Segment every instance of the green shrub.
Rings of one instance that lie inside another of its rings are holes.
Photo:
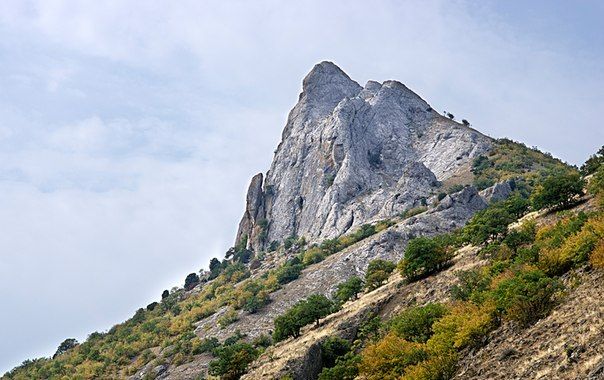
[[[532,244],[535,240],[536,231],[534,221],[525,223],[518,229],[510,231],[507,235],[502,242],[515,252],[517,252],[520,247]]]
[[[369,263],[365,277],[365,285],[368,290],[373,290],[379,288],[388,279],[389,275],[393,272],[397,265],[389,261],[380,259],[375,259]]]
[[[447,189],[447,193],[450,194],[452,194],[460,191],[464,189],[464,185],[460,184],[455,184],[457,185],[453,185]]]
[[[194,341],[192,349],[192,353],[195,355],[203,353],[211,353],[215,349],[221,345],[217,338],[213,337],[211,338],[205,338],[201,340]]]
[[[301,328],[310,323],[314,322],[318,325],[321,318],[331,314],[334,310],[334,302],[322,295],[315,294],[310,296],[306,299],[299,302],[289,309],[283,314],[277,317],[274,322],[274,330],[273,337],[275,341],[280,341],[290,337],[296,338],[300,336],[300,332]]]
[[[580,170],[582,175],[586,176],[595,173],[604,163],[604,145],[595,154],[590,156],[586,162],[581,166]]]
[[[517,184],[522,184],[522,191],[530,190],[534,184],[546,173],[554,171],[568,171],[569,167],[559,160],[552,157],[539,151],[535,148],[529,148],[522,144],[504,138],[496,141],[492,149],[485,155],[478,156],[474,161],[472,167],[472,171],[474,175],[474,185],[480,190],[484,189],[504,180],[514,179]]]
[[[371,236],[376,233],[376,228],[374,225],[368,224],[363,224],[360,228],[350,235],[352,236],[354,240],[359,241]]]
[[[426,211],[427,211],[427,207],[422,206],[418,207],[417,207],[406,210],[401,213],[400,216],[403,219],[409,218],[420,214]]]
[[[327,255],[328,254],[318,247],[311,247],[304,252],[302,261],[304,265],[305,266],[306,266],[323,261]]]
[[[496,184],[495,179],[489,178],[478,178],[474,180],[474,186],[479,190],[484,190]]]
[[[463,240],[472,244],[479,245],[492,240],[496,241],[505,237],[508,229],[508,225],[513,222],[524,214],[528,208],[528,201],[519,195],[516,194],[511,196],[506,200],[494,203],[487,208],[475,214],[466,225],[463,229],[462,236]]]
[[[487,157],[483,155],[479,155],[479,156],[475,158],[472,164],[472,172],[477,175],[479,175],[486,171],[487,169],[492,167],[493,163]]]
[[[408,341],[422,343],[426,342],[433,334],[432,327],[433,323],[442,317],[447,313],[447,309],[443,306],[439,304],[430,303],[424,306],[414,307],[406,310],[391,319],[388,324],[389,330]]]
[[[344,282],[339,284],[336,291],[335,298],[338,302],[343,303],[347,301],[352,298],[356,299],[358,294],[362,291],[364,284],[362,279],[356,276],[353,276]]]
[[[539,270],[516,271],[514,277],[501,281],[497,286],[493,293],[498,309],[504,311],[508,318],[516,321],[523,325],[527,325],[541,318],[547,314],[553,305],[553,296],[560,289],[560,285],[558,281],[549,277]]]
[[[293,264],[289,265],[286,265],[278,269],[276,274],[278,283],[282,285],[293,281],[299,277],[303,268],[303,264]]]
[[[326,253],[328,255],[334,254],[335,253],[339,251],[343,248],[338,239],[325,239],[320,245],[320,249]]]
[[[598,170],[594,173],[593,177],[589,180],[588,190],[590,194],[595,195],[598,199],[600,208],[604,208],[604,165],[601,165]]]
[[[214,355],[218,358],[209,363],[209,372],[211,375],[218,376],[222,379],[227,380],[235,380],[240,378],[247,370],[248,365],[256,359],[259,353],[259,351],[250,344],[243,342],[239,342],[228,345],[224,345],[214,350]]]
[[[243,307],[244,310],[252,314],[255,313],[261,309],[266,305],[270,303],[270,296],[266,291],[262,290],[257,293],[247,298]]]
[[[540,228],[536,235],[536,243],[540,248],[545,249],[559,248],[568,237],[580,231],[589,218],[587,214],[583,212],[579,212],[576,216],[565,217],[554,224]]]
[[[409,241],[405,251],[404,257],[399,263],[399,268],[402,274],[412,281],[423,277],[440,270],[446,266],[452,257],[451,251],[445,241],[440,237],[419,237]]]
[[[296,242],[298,239],[298,237],[296,236],[290,236],[284,240],[284,247],[287,251],[288,250],[293,247]]]
[[[378,232],[379,232],[388,228],[394,225],[396,223],[389,219],[384,219],[386,220],[381,220],[376,223],[375,226],[375,231]]]
[[[269,252],[273,252],[277,250],[278,249],[280,245],[279,241],[275,240],[274,240],[270,242],[268,250]]]
[[[333,367],[329,368],[324,368],[319,376],[319,380],[353,380],[357,377],[359,372],[358,369],[361,360],[361,356],[350,352],[345,355],[337,358]]]
[[[491,283],[491,278],[487,271],[483,269],[472,269],[468,270],[455,272],[459,282],[451,288],[451,294],[453,299],[465,301],[470,300],[473,295],[479,294],[487,290]]]
[[[534,264],[538,262],[539,258],[539,249],[537,245],[532,245],[528,247],[522,247],[518,248],[517,253],[515,258],[515,262],[519,264]]]
[[[321,353],[322,363],[323,367],[329,368],[334,366],[337,358],[342,356],[346,354],[350,349],[350,343],[346,340],[336,336],[328,336],[321,344]]]
[[[574,202],[576,198],[583,195],[583,190],[585,186],[585,182],[578,173],[572,172],[550,176],[546,179],[536,188],[531,197],[532,204],[535,209],[539,209],[553,207],[567,207]]]
[[[222,328],[224,328],[229,325],[237,321],[238,319],[238,315],[235,309],[228,309],[217,321],[218,325]]]

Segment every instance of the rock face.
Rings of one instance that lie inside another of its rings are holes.
[[[259,229],[262,229],[263,223],[259,223],[260,218],[264,218],[264,193],[262,188],[263,180],[263,174],[259,173],[252,178],[246,197],[246,209],[239,225],[236,245],[244,238],[251,238],[251,241],[255,241],[257,242],[261,240],[257,237]]]
[[[339,235],[354,227],[372,220],[393,216],[407,209],[424,204],[426,199],[435,193],[440,181],[447,180],[458,168],[465,167],[476,156],[490,149],[491,139],[470,128],[439,115],[426,102],[400,82],[388,81],[381,84],[370,80],[363,88],[331,62],[323,62],[316,65],[303,81],[303,89],[298,102],[290,113],[272,164],[264,180],[261,174],[254,176],[248,193],[246,210],[239,227],[237,242],[248,236],[248,246],[259,250],[275,239],[280,241],[290,236],[303,236],[311,240]]]
[[[436,207],[431,208],[422,214],[403,220],[393,226],[346,249],[328,257],[323,261],[305,269],[299,278],[270,294],[272,302],[256,313],[250,314],[243,311],[239,312],[237,321],[223,328],[218,327],[218,320],[228,308],[224,308],[215,314],[196,323],[198,336],[206,338],[215,337],[221,340],[234,334],[237,330],[244,331],[250,339],[269,333],[273,328],[274,319],[296,303],[312,294],[322,294],[330,297],[340,283],[355,275],[363,277],[370,260],[381,259],[397,262],[401,259],[408,241],[414,237],[434,235],[451,231],[464,225],[474,213],[487,207],[487,204],[474,187],[467,187],[459,192],[449,195]]]

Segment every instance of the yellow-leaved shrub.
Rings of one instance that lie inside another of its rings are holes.
[[[359,372],[362,377],[368,380],[391,380],[398,379],[404,374],[407,367],[414,365],[428,358],[425,345],[420,343],[409,342],[391,332],[377,342],[370,344],[363,350],[361,363],[359,365]]]
[[[434,335],[428,340],[427,344],[431,353],[444,353],[454,349],[459,349],[480,345],[482,338],[494,327],[494,317],[496,308],[494,302],[486,302],[482,305],[478,305],[468,302],[461,302],[451,307],[450,312],[438,321],[434,323],[433,327]]]

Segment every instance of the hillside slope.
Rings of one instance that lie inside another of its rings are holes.
[[[604,284],[604,271],[582,266],[562,276],[562,280],[565,291],[557,306],[544,318],[525,328],[507,320],[485,338],[486,345],[463,351],[452,379],[604,379],[604,300],[601,296]],[[377,316],[384,321],[391,320],[401,313],[419,306],[435,303],[454,303],[452,290],[460,281],[459,273],[487,267],[489,261],[479,254],[480,247],[466,246],[456,252],[452,265],[448,269],[416,282],[409,283],[397,273],[391,277],[386,285],[345,304],[341,310],[325,318],[320,326],[307,326],[300,338],[283,341],[268,349],[252,366],[243,379],[269,378],[316,379],[323,368],[323,344],[334,337],[342,338],[351,342],[359,339],[361,326]],[[583,212],[593,213],[598,208],[593,200],[558,215],[533,213],[527,218],[523,218],[524,223],[537,223],[542,229],[568,219],[568,215],[579,215]]]
[[[470,354],[460,362],[460,369],[455,379],[569,379],[585,379],[594,380],[604,378],[604,297],[604,271],[578,271],[567,278],[566,283],[571,288],[564,302],[548,316],[526,330],[521,330],[509,325],[504,325],[492,333],[486,346],[478,351]],[[576,287],[572,290],[573,282]]]
[[[509,140],[495,140],[437,113],[422,99],[397,81],[369,82],[362,88],[331,62],[321,62],[304,79],[302,95],[290,115],[269,173],[254,175],[247,194],[245,210],[234,247],[227,251],[223,260],[212,259],[209,270],[189,275],[184,287],[165,291],[160,300],[138,310],[132,318],[104,332],[93,332],[86,341],[52,358],[42,358],[27,362],[2,377],[8,379],[94,379],[197,379],[210,373],[224,373],[230,359],[223,359],[236,347],[235,357],[242,359],[233,379],[244,373],[249,362],[270,346],[275,319],[299,301],[317,293],[330,297],[339,284],[354,276],[364,277],[371,260],[382,259],[396,262],[402,259],[409,241],[420,236],[434,236],[459,229],[478,212],[493,202],[505,199],[515,192],[526,195],[547,173],[570,170],[566,165],[552,157]],[[452,269],[412,285],[402,296],[384,293],[391,285],[362,297],[358,304],[329,318],[328,327],[344,323],[349,331],[357,330],[362,314],[378,307],[384,317],[412,303],[416,293],[425,295],[424,300],[443,301],[447,299],[445,284],[454,281]],[[481,265],[481,260],[463,250],[453,269]],[[286,373],[275,364],[269,366],[271,373]],[[264,371],[264,358],[254,365],[256,371]],[[292,353],[309,348],[301,344]],[[308,369],[316,375],[318,367]]]
[[[460,270],[466,270],[483,265],[484,261],[476,258],[476,248],[466,247],[457,252],[453,265],[448,269],[436,275],[409,285],[405,284],[405,279],[398,274],[393,275],[385,286],[363,295],[357,300],[345,304],[343,309],[327,317],[322,323],[320,327],[308,326],[301,338],[282,342],[268,349],[252,366],[250,370],[243,378],[248,380],[262,378],[277,379],[287,376],[297,379],[311,379],[316,378],[322,368],[321,357],[321,342],[329,337],[336,336],[352,341],[356,338],[359,326],[364,322],[375,316],[386,318],[393,316],[399,311],[417,304],[421,305],[433,302],[444,302],[450,299],[449,288],[457,282],[455,273]]]

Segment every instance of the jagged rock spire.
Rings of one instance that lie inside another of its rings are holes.
[[[263,181],[258,175],[253,179],[248,193],[246,210],[241,222],[237,238],[250,237],[250,246],[260,249],[274,239],[280,241],[293,235],[314,239],[337,236],[356,226],[378,218],[386,218],[423,203],[437,192],[439,182],[468,167],[473,158],[489,149],[491,142],[490,138],[438,114],[420,97],[400,82],[391,80],[381,83],[371,80],[363,88],[333,63],[325,61],[315,65],[303,81],[303,89],[298,102],[291,111],[271,167]]]

